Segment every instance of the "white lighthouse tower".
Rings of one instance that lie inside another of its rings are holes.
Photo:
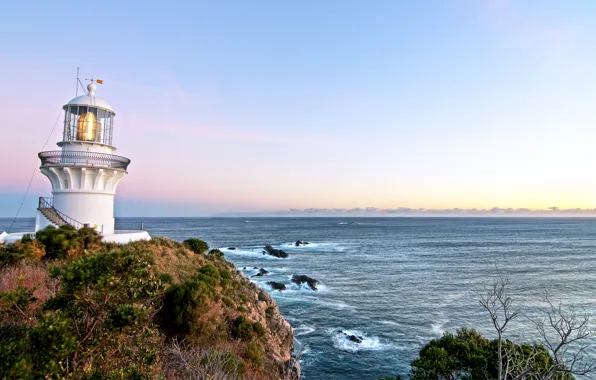
[[[59,150],[39,152],[41,163],[40,170],[51,182],[53,197],[39,199],[35,228],[36,232],[50,225],[57,226],[68,224],[78,229],[87,226],[94,229],[102,235],[104,241],[122,242],[149,239],[148,233],[144,231],[114,231],[114,197],[119,183],[126,175],[130,159],[113,154],[116,149],[113,145],[113,133],[115,113],[107,101],[96,96],[97,84],[92,79],[85,95],[76,97],[63,106],[64,114],[64,125],[62,141],[58,142]]]

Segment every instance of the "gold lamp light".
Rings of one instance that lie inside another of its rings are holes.
[[[91,112],[87,112],[80,117],[77,123],[77,140],[84,141],[96,141],[96,138],[100,129],[99,124],[96,119],[95,115]]]

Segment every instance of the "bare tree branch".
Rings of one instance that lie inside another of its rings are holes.
[[[578,313],[572,309],[566,310],[561,304],[555,305],[550,299],[546,292],[543,301],[548,304],[548,309],[546,320],[543,319],[533,320],[538,330],[540,342],[548,349],[551,354],[553,359],[553,363],[547,375],[546,379],[554,379],[556,375],[561,373],[575,375],[587,375],[585,374],[596,372],[596,364],[586,356],[586,351],[590,348],[584,341],[594,333],[590,326],[591,318],[588,313]]]
[[[506,379],[507,373],[503,367],[503,333],[505,332],[510,321],[516,318],[519,314],[519,310],[512,308],[513,299],[508,294],[509,279],[500,275],[493,281],[492,286],[488,286],[484,288],[484,292],[480,293],[480,304],[489,314],[498,336],[498,349],[497,353],[499,362],[498,375],[500,380]]]

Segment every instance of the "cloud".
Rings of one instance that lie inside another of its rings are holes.
[[[367,207],[365,208],[352,208],[348,209],[328,208],[314,208],[298,209],[294,208],[289,210],[292,215],[309,215],[332,216],[336,215],[351,216],[596,216],[596,208],[575,208],[565,209],[557,207],[550,207],[546,209],[512,208],[493,207],[484,209],[474,208],[448,208],[440,209],[410,208],[406,207],[386,208]]]

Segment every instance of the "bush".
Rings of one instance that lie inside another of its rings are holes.
[[[498,371],[497,340],[489,340],[474,330],[465,328],[458,330],[455,335],[449,333],[440,338],[431,341],[421,349],[418,358],[411,362],[410,380],[453,379],[461,378],[461,374],[468,374],[463,378],[476,379],[498,379]],[[509,341],[504,341],[503,345],[510,352],[515,352],[515,356],[523,363],[532,363],[545,370],[551,367],[553,360],[544,347],[539,345],[515,344]],[[574,377],[570,375],[566,374],[556,379],[568,380]]]
[[[209,247],[207,243],[200,239],[195,238],[191,238],[184,241],[183,244],[187,247],[194,252],[198,254],[201,254],[209,250]]]
[[[2,292],[2,314],[13,319],[20,317],[23,326],[3,325],[4,336],[21,335],[19,340],[0,338],[0,378],[7,378],[26,373],[27,378],[80,378],[86,364],[92,365],[98,378],[145,378],[149,377],[158,358],[159,336],[152,326],[150,316],[154,299],[160,295],[164,286],[151,271],[147,262],[122,251],[86,256],[68,262],[63,268],[52,267],[52,276],[60,280],[60,288],[56,296],[48,300],[44,305],[45,315],[37,322],[26,314],[33,300],[32,292],[19,288],[11,292]]]
[[[34,261],[40,261],[46,254],[44,247],[39,241],[32,239],[30,235],[26,234],[22,239],[11,244],[0,246],[0,267],[14,265],[25,259],[30,259]]]
[[[252,363],[256,366],[258,367],[262,365],[262,361],[261,354],[258,344],[255,342],[250,342],[247,347],[246,358]]]
[[[160,314],[160,325],[167,331],[176,335],[189,333],[191,328],[191,323],[196,310],[201,302],[198,292],[198,281],[189,280],[181,284],[173,285],[166,291],[163,304]]]
[[[46,255],[45,256],[46,259],[53,259],[69,257],[76,257],[81,256],[88,250],[97,251],[101,248],[101,236],[93,229],[86,227],[77,230],[73,227],[65,224],[57,228],[49,226],[39,231],[35,234],[35,238],[44,246]]]
[[[247,341],[251,340],[255,335],[260,336],[264,335],[265,331],[261,324],[257,322],[252,323],[249,321],[244,316],[240,316],[233,321],[231,329],[231,333],[232,337],[238,339]]]
[[[224,257],[224,253],[221,250],[217,249],[211,249],[213,250],[209,251],[208,256],[219,258],[223,258]]]

